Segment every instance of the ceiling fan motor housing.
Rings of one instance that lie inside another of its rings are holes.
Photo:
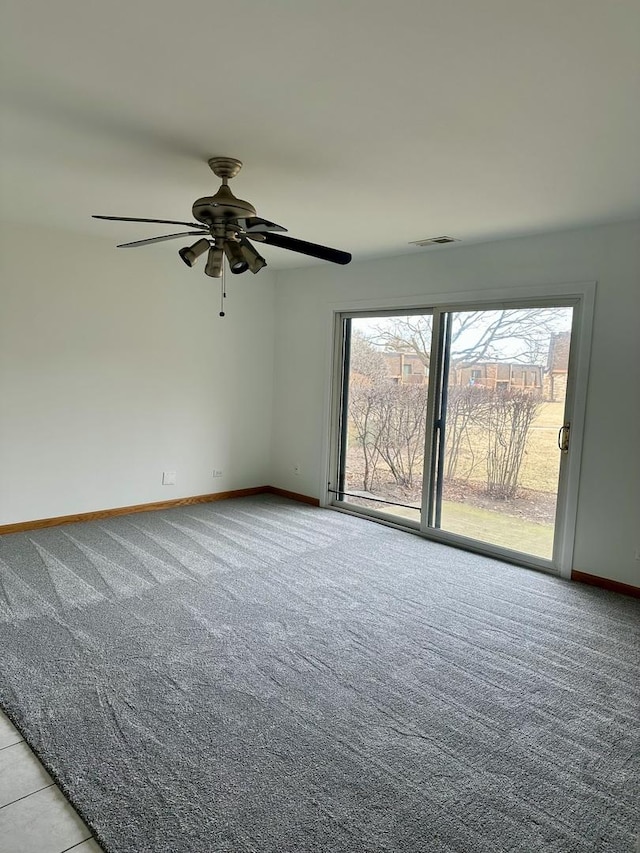
[[[256,216],[256,209],[247,201],[237,198],[226,184],[223,184],[215,195],[210,197],[203,197],[196,200],[192,208],[193,216],[199,221],[211,226],[217,220],[233,220],[243,217]]]

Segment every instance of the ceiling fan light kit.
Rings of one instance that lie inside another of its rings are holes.
[[[261,256],[247,239],[243,237],[240,241],[241,250],[251,272],[255,274],[267,264],[266,260]]]
[[[239,243],[235,239],[229,238],[224,241],[224,249],[229,265],[231,272],[235,274],[240,274],[244,272],[248,269],[248,264],[243,254]]]
[[[196,200],[192,208],[192,213],[197,222],[94,215],[96,219],[178,225],[182,225],[192,230],[119,244],[117,248],[130,248],[190,236],[201,237],[194,244],[179,250],[179,255],[187,266],[192,267],[200,255],[208,252],[205,274],[214,278],[223,278],[225,255],[232,273],[241,274],[249,270],[256,275],[268,262],[259,254],[249,239],[339,264],[348,264],[352,258],[350,253],[285,236],[286,228],[257,216],[255,208],[250,202],[236,197],[228,186],[228,181],[237,175],[243,164],[237,158],[217,156],[208,160],[209,167],[222,182],[217,192],[212,196],[205,196]]]
[[[205,271],[206,275],[215,278],[221,278],[223,273],[224,251],[220,248],[214,246],[210,246]]]
[[[179,250],[179,255],[187,266],[192,267],[195,263],[200,255],[209,250],[210,246],[209,241],[203,238],[199,240],[191,246]]]

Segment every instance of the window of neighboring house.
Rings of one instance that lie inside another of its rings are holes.
[[[523,386],[527,386],[527,373],[526,371],[522,371],[522,382]]]
[[[403,364],[403,376],[407,376],[412,374],[412,364],[408,363]]]
[[[472,369],[471,372],[471,380],[475,382],[481,378],[481,370],[479,369]]]

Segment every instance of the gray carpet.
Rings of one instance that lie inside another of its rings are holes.
[[[5,536],[0,541],[0,701],[110,853],[452,853],[614,853],[630,853],[638,827],[640,606],[637,601],[460,552],[370,522],[265,496]]]

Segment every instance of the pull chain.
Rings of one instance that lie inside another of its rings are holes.
[[[220,303],[220,308],[219,317],[225,317],[224,304],[224,300],[226,297],[226,278],[225,271],[226,265],[225,260],[223,257],[222,270],[221,282]]]

